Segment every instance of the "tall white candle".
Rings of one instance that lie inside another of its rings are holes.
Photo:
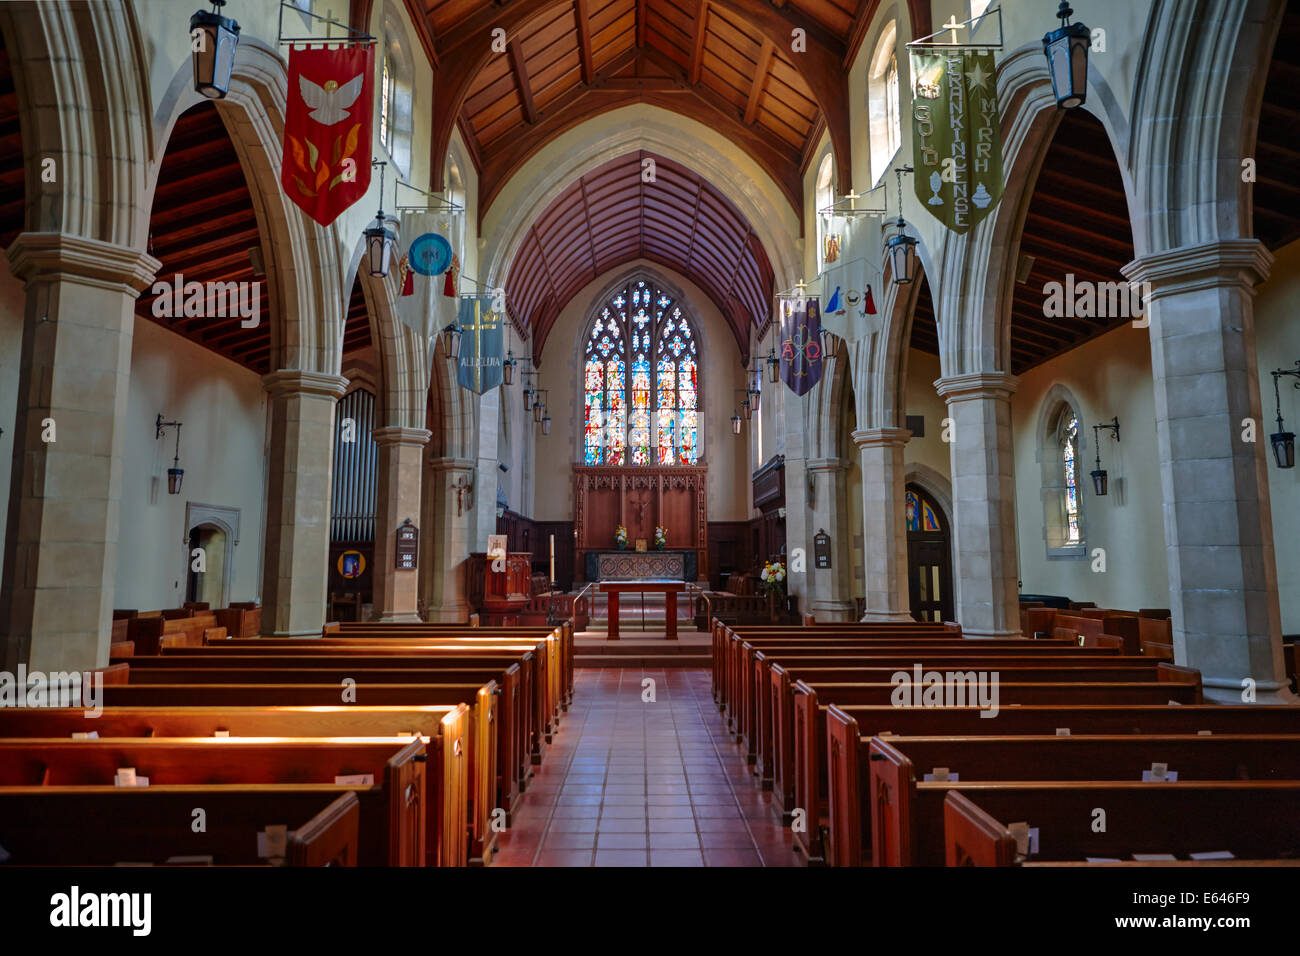
[[[550,580],[553,585],[555,579],[555,537],[553,533],[549,536],[550,554]]]

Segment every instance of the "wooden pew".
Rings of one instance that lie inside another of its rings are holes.
[[[1162,674],[1151,659],[1072,653],[1035,654],[970,651],[961,656],[919,656],[912,652],[910,659],[877,657],[851,659],[802,658],[790,654],[782,655],[780,662],[768,660],[762,651],[756,655],[757,705],[753,716],[756,726],[751,752],[764,789],[774,789],[777,779],[792,782],[793,750],[793,679],[811,684],[845,680],[889,681],[899,671],[910,672],[914,663],[923,663],[926,669],[967,670],[976,667],[1000,672],[1000,679],[1015,682],[1047,681],[1108,682],[1160,681]],[[1180,672],[1186,682],[1196,682],[1189,672]],[[841,659],[850,663],[832,667]]]
[[[994,719],[983,718],[978,707],[950,708],[895,708],[891,706],[830,706],[826,712],[826,752],[829,822],[826,838],[827,862],[848,866],[863,859],[864,829],[871,813],[863,811],[869,790],[870,747],[872,738],[958,736],[962,737],[1023,735],[1056,736],[1060,730],[1073,735],[1300,735],[1300,706],[1182,705],[1178,706],[1158,705],[1028,705],[1002,708]]]
[[[71,740],[66,738],[0,740],[0,793],[11,788],[54,787],[100,789],[112,785],[118,768],[131,767],[153,786],[241,787],[251,784],[313,783],[334,785],[340,775],[367,774],[374,783],[352,785],[360,803],[359,865],[422,866],[426,864],[426,749],[421,739],[402,741],[323,738],[312,740],[273,740],[242,738],[184,738]],[[67,828],[79,831],[89,844],[97,838],[98,821],[66,820]],[[177,831],[189,830],[188,820],[175,820]]]
[[[358,711],[385,706],[418,706],[467,704],[476,714],[477,727],[494,722],[498,734],[493,807],[512,813],[524,785],[519,760],[523,750],[514,733],[517,723],[510,711],[516,700],[505,694],[498,694],[495,680],[482,683],[446,684],[359,684],[355,686]],[[304,685],[244,684],[189,684],[167,685],[126,684],[104,687],[104,708],[117,708],[199,706],[226,708],[235,707],[328,707],[342,705],[339,684]]]
[[[865,840],[860,856],[854,846],[835,847],[835,865],[859,865],[869,859],[876,866],[908,866],[937,860],[942,854],[943,793],[929,787],[922,793],[917,787],[934,768],[942,768],[962,781],[1097,780],[1140,781],[1157,761],[1176,773],[1178,780],[1300,780],[1300,736],[1268,735],[1169,736],[1073,734],[1069,736],[891,737],[869,739],[867,779],[857,794],[858,821],[832,821],[831,832],[852,832],[859,827]]]
[[[81,708],[0,708],[0,738],[62,737],[93,732],[104,738],[230,737],[235,738],[396,737],[419,735],[430,755],[426,801],[430,812],[426,843],[430,866],[461,866],[489,862],[496,837],[489,824],[491,811],[499,805],[496,795],[496,717],[493,697],[485,692],[472,710],[463,704],[434,706],[202,707],[106,707],[98,717],[88,717]]]
[[[261,632],[261,607],[250,601],[249,603],[233,603],[227,608],[214,610],[217,627],[224,627],[230,636],[236,638],[252,638]]]
[[[939,788],[944,794],[944,856],[921,859],[921,865],[1014,865],[1020,857],[1005,823],[1024,822],[1038,831],[1038,860],[1081,860],[1086,857],[1126,858],[1135,853],[1168,853],[1186,858],[1195,852],[1227,850],[1238,858],[1260,860],[1300,857],[1300,782],[1209,781],[1158,784],[1106,781],[920,784],[920,789]],[[1106,810],[1106,831],[1097,833],[1090,824],[1096,807]]]
[[[254,784],[245,786],[195,785],[138,788],[41,786],[0,788],[0,843],[10,855],[8,865],[77,866],[109,866],[119,862],[163,863],[172,856],[211,856],[215,865],[255,866],[267,863],[257,856],[257,834],[271,824],[295,827],[288,839],[286,865],[358,865],[360,806],[356,787],[331,784]],[[195,834],[191,825],[195,806],[206,812],[206,831]]]
[[[818,832],[824,811],[828,808],[831,764],[842,759],[838,751],[828,749],[828,721],[826,700],[841,706],[890,704],[895,685],[891,683],[875,684],[822,683],[814,686],[798,680],[792,684],[793,724],[790,731],[793,742],[794,806],[805,809],[809,826],[802,842],[811,860],[823,858]],[[1170,680],[1118,683],[1045,682],[998,683],[1000,714],[1016,705],[1157,704],[1175,701],[1181,704],[1199,704],[1202,699],[1199,672],[1176,669],[1159,661],[1157,667],[1169,669]],[[957,693],[967,688],[949,683],[942,685],[943,700],[958,700]],[[1195,674],[1195,683],[1181,682]]]

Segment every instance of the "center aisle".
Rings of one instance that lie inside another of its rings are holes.
[[[789,866],[801,863],[793,848],[793,836],[771,809],[772,794],[761,790],[713,703],[707,669],[603,668],[576,671],[574,701],[546,758],[529,785],[510,829],[501,835],[493,866]],[[653,680],[654,701],[643,703],[643,679]]]

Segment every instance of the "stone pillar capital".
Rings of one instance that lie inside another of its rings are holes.
[[[339,399],[345,394],[348,380],[342,376],[302,370],[282,369],[262,376],[263,387],[275,398],[291,395],[305,395],[324,398]]]
[[[396,426],[388,426],[372,430],[372,436],[377,445],[381,447],[394,446],[404,446],[422,448],[426,445],[431,437],[431,432],[427,429]]]
[[[903,446],[911,437],[911,432],[905,428],[882,427],[878,428],[859,429],[852,432],[851,436],[856,446],[860,449],[868,447],[893,446]]]
[[[1004,401],[1008,401],[1018,385],[1018,378],[1008,372],[993,371],[963,374],[939,378],[933,383],[939,395],[949,403],[962,401],[990,399]]]
[[[1136,258],[1120,269],[1121,273],[1131,282],[1150,284],[1152,297],[1201,289],[1216,288],[1229,284],[1237,284],[1251,291],[1268,277],[1274,257],[1258,239],[1238,238],[1169,249]]]
[[[839,458],[814,458],[805,460],[805,466],[808,471],[814,473],[831,473],[846,472],[850,468],[849,463]]]
[[[475,460],[455,457],[431,457],[430,462],[431,471],[439,472],[452,472],[457,471],[472,472],[476,464]]]
[[[65,233],[45,232],[25,232],[18,235],[6,252],[13,274],[25,282],[38,278],[52,279],[63,276],[87,280],[107,286],[125,286],[137,294],[151,283],[162,264],[156,258],[133,248]]]

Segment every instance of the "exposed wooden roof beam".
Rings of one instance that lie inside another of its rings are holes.
[[[637,0],[636,13],[636,38],[635,45],[639,48],[646,46],[646,22],[647,18],[646,13],[646,0]]]
[[[775,46],[770,39],[764,39],[754,76],[752,81],[743,120],[746,126],[752,126],[756,120],[760,103],[775,52]]]
[[[700,82],[704,47],[707,36],[708,0],[698,0],[689,75],[691,85],[696,85]]]
[[[593,82],[595,75],[592,46],[589,0],[576,0],[575,11],[579,44],[579,51],[582,83],[589,84]]]
[[[538,113],[534,100],[525,62],[518,37],[514,37],[509,41],[507,49],[524,113],[527,121],[530,125],[537,123]]]

